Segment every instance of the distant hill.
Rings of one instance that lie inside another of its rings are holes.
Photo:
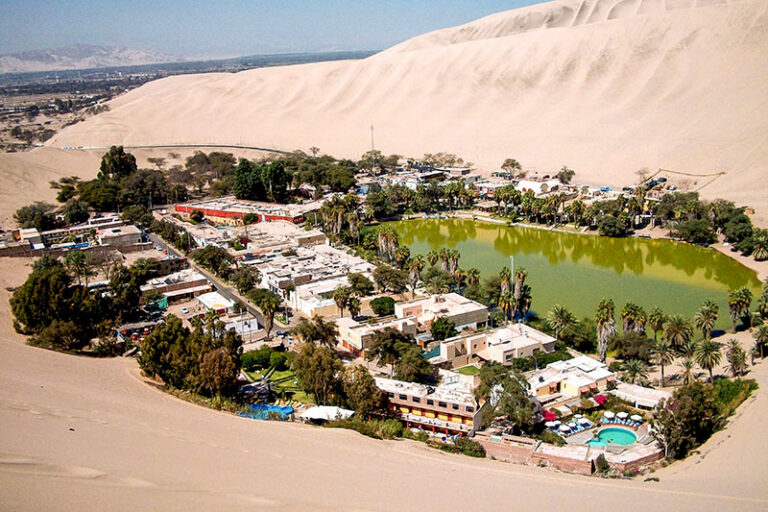
[[[119,47],[103,46],[83,44],[77,44],[69,46],[57,48],[34,50],[10,54],[0,55],[0,73],[11,73],[81,69],[150,64],[177,61],[182,60],[177,57],[150,51]]]

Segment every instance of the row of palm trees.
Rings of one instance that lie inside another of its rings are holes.
[[[692,372],[695,364],[708,371],[712,380],[712,370],[719,365],[722,359],[722,344],[711,339],[711,334],[717,322],[719,310],[718,304],[707,300],[694,315],[694,324],[681,315],[666,315],[658,307],[648,313],[641,307],[633,303],[626,303],[621,309],[620,314],[624,334],[632,332],[644,333],[649,326],[654,333],[651,351],[653,363],[659,365],[661,372],[661,385],[665,385],[665,368],[674,362],[677,357],[683,358],[682,364],[684,372]],[[603,298],[596,308],[595,321],[600,361],[605,361],[609,341],[617,334],[615,315],[615,305],[611,299]],[[576,316],[563,306],[556,304],[548,314],[547,320],[559,339],[566,330],[577,324]],[[726,356],[730,370],[735,376],[743,374],[747,367],[747,354],[736,340],[731,340],[726,347]],[[631,360],[624,363],[625,378],[630,381],[643,380],[647,375],[649,368],[643,360]],[[755,337],[757,341],[755,351],[763,355],[765,345],[768,341],[768,326],[763,325],[756,330]],[[694,326],[702,333],[702,339],[696,343]]]

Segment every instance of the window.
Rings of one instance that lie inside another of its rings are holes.
[[[446,402],[438,402],[438,406],[441,407],[446,408],[447,406]]]
[[[427,405],[431,405],[432,406],[434,405],[434,401],[431,399],[427,399]]]
[[[452,409],[455,410],[459,410],[459,405],[457,404],[452,404]]]
[[[421,402],[420,398],[416,397],[413,397],[412,399],[414,403],[421,403]]]
[[[466,406],[466,411],[469,412],[473,412],[475,411],[474,407],[470,406]]]
[[[407,400],[408,396],[404,394],[400,394],[399,397],[400,400]]]
[[[389,398],[394,398],[394,393],[390,392],[387,392],[388,399]]]

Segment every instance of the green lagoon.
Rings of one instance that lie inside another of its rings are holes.
[[[460,266],[465,269],[475,266],[484,277],[498,273],[503,266],[510,266],[510,256],[514,257],[514,267],[524,266],[528,272],[527,283],[532,286],[533,302],[531,310],[542,316],[555,304],[565,305],[580,317],[593,315],[598,302],[603,296],[614,299],[617,315],[623,303],[631,301],[650,309],[657,306],[669,314],[677,313],[690,317],[706,299],[715,300],[720,306],[718,328],[730,326],[727,303],[727,291],[748,285],[757,297],[761,285],[755,272],[715,250],[671,241],[630,238],[616,239],[587,234],[572,234],[532,228],[514,227],[487,222],[458,219],[419,219],[386,223],[398,232],[401,245],[410,246],[412,255],[422,254],[445,247],[458,250],[461,255]]]

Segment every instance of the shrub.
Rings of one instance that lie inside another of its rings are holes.
[[[429,439],[429,435],[426,432],[422,431],[413,432],[412,430],[408,429],[404,429],[403,434],[403,438],[410,439],[421,442],[425,442]]]
[[[270,359],[269,363],[270,367],[274,368],[279,371],[285,369],[287,360],[287,356],[283,353],[279,352],[271,352]]]
[[[595,459],[595,465],[596,471],[600,474],[606,474],[610,470],[610,466],[605,457],[602,453]]]
[[[266,368],[271,365],[271,357],[274,351],[269,346],[264,346],[257,350],[245,352],[241,355],[241,361],[243,369],[247,371],[253,371],[259,369]]]
[[[487,455],[484,448],[480,443],[466,438],[460,437],[453,443],[459,451],[465,455],[479,458],[483,458]]]
[[[387,439],[391,439],[401,437],[403,432],[403,425],[399,420],[395,419],[388,419],[384,421],[379,429],[382,438]]]
[[[546,443],[552,444],[558,446],[562,446],[566,444],[566,441],[561,437],[555,433],[550,430],[544,430],[538,437],[538,439]]]
[[[380,297],[371,301],[370,305],[374,313],[379,316],[388,316],[394,314],[394,309],[395,301],[390,297]]]

